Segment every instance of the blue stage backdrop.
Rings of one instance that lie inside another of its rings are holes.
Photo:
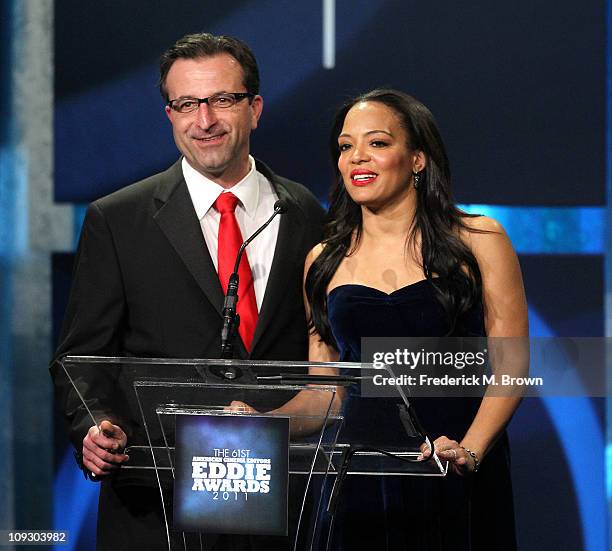
[[[606,3],[602,0],[579,3],[563,0],[503,2],[442,2],[339,0],[182,1],[178,3],[144,0],[119,3],[63,0],[55,2],[55,201],[76,205],[77,221],[85,203],[169,166],[178,158],[157,86],[157,59],[164,49],[185,33],[201,31],[239,36],[251,45],[260,63],[265,110],[253,139],[254,153],[280,174],[304,183],[324,202],[332,176],[326,147],[333,111],[347,96],[379,86],[399,87],[422,100],[435,114],[450,154],[456,198],[470,210],[492,214],[504,222],[520,255],[530,307],[532,335],[601,336],[604,330],[603,225],[605,203]],[[520,550],[564,549],[598,551],[606,548],[604,464],[604,402],[586,399],[525,400],[510,427]],[[90,549],[97,486],[79,479],[58,429],[56,527],[72,529],[74,549]],[[71,255],[59,254],[54,257],[54,322],[56,329],[63,314],[70,279]],[[335,28],[325,35],[324,5],[335,11]],[[73,507],[77,496],[89,506]],[[324,43],[329,56],[324,67]]]

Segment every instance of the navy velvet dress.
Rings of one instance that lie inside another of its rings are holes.
[[[516,549],[508,443],[505,432],[485,458],[478,473],[463,477],[451,474],[444,478],[348,476],[339,507],[330,549],[336,551],[369,549],[379,551],[419,550],[434,551],[442,550],[499,551]],[[352,284],[336,287],[328,294],[328,314],[331,327],[340,351],[341,361],[360,361],[360,338],[367,337],[443,336],[449,333],[445,313],[435,294],[432,281],[423,280],[388,294],[370,287]],[[434,439],[442,434],[460,441],[473,419],[479,405],[479,399],[455,398],[422,398],[412,400],[422,423]],[[475,308],[458,323],[456,336],[485,336],[482,307]],[[377,431],[385,423],[381,415],[352,413],[348,410],[346,422],[347,428],[356,423],[363,429]]]

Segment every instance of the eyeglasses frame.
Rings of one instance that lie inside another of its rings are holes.
[[[228,95],[233,97],[235,101],[234,105],[226,107],[216,108],[219,109],[229,109],[247,97],[250,103],[256,94],[250,92],[220,92],[204,98],[188,97],[182,97],[167,101],[166,106],[180,114],[188,114],[197,111],[203,102],[213,108],[209,103],[209,99],[224,95]],[[181,100],[185,100],[187,99],[191,100],[199,104],[193,110],[182,112],[176,109],[173,105],[174,102]]]

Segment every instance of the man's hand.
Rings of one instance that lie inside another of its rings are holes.
[[[97,426],[92,426],[83,440],[83,464],[94,476],[105,476],[118,468],[130,458],[122,452],[127,444],[127,437],[123,430],[118,426],[113,424],[108,420],[104,420]]]

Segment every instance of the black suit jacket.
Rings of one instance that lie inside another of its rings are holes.
[[[167,170],[96,201],[90,205],[84,222],[75,263],[72,287],[56,358],[66,355],[86,355],[197,358],[214,358],[220,356],[223,293],[178,162]],[[303,186],[274,174],[263,164],[257,161],[257,169],[270,180],[279,197],[287,203],[287,211],[281,218],[275,253],[249,356],[238,335],[234,354],[240,358],[280,360],[303,360],[307,358],[307,331],[302,295],[303,266],[306,253],[320,240],[324,211],[313,195]],[[80,406],[63,372],[54,360],[51,367],[59,406],[63,411],[70,428],[70,439],[79,452],[83,439],[92,422]]]

